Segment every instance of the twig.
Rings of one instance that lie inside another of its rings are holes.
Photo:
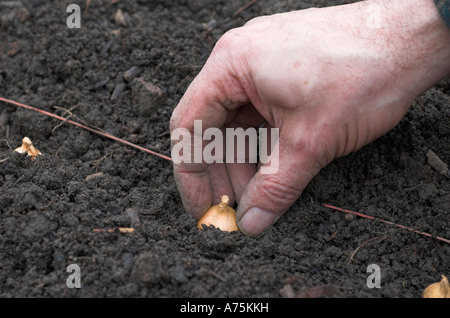
[[[233,16],[237,16],[238,15],[253,5],[257,2],[257,0],[253,0],[251,1],[245,5],[234,12]]]
[[[89,12],[89,7],[91,0],[85,0],[86,5],[85,9],[85,13],[88,14]]]
[[[336,235],[337,235],[339,231],[337,230],[326,240],[330,241],[333,240]]]
[[[98,171],[98,167],[101,161],[106,160],[106,158],[109,156],[111,156],[117,151],[119,150],[117,149],[115,150],[114,150],[105,154],[105,155],[98,159],[94,161],[95,163],[95,170]]]
[[[127,141],[116,137],[105,132],[87,126],[79,123],[54,114],[34,107],[20,103],[7,99],[0,97],[0,101],[31,110],[35,111],[68,123],[79,127],[85,129],[94,133],[102,136],[119,142],[138,149],[145,152],[158,156],[169,161],[173,161],[171,158],[140,146]]]
[[[12,150],[12,148],[9,143],[7,139],[0,139],[0,141],[5,141],[9,149]]]
[[[54,108],[58,109],[62,109],[63,111],[68,113],[69,115],[65,120],[60,123],[52,129],[52,132],[56,129],[64,124],[67,120],[73,116],[73,113],[71,112],[72,108],[68,110],[58,106],[54,106]]]
[[[447,177],[450,177],[448,166],[448,165],[441,160],[430,148],[426,154],[427,158],[427,162],[437,171],[441,174]]]
[[[42,212],[42,210],[49,208],[51,204],[55,202],[55,197],[53,197],[47,206],[39,208],[39,212]]]
[[[64,107],[54,106],[55,109],[63,110],[62,111],[69,113],[69,115],[67,118],[67,119],[71,117],[72,117],[82,124],[96,130],[100,131],[105,132],[104,130],[100,128],[89,124],[82,120],[77,116],[74,113],[73,115],[73,110],[77,108],[80,105],[78,104],[68,109],[62,108]],[[67,120],[63,121],[66,122]]]
[[[167,130],[157,136],[160,137],[158,138],[168,135],[170,135],[170,132]]]
[[[347,262],[348,263],[350,263],[353,259],[358,250],[367,244],[373,241],[379,240],[383,240],[388,238],[390,236],[384,236],[382,237],[376,237],[368,240],[363,243],[356,248],[351,255]]]
[[[5,141],[10,151],[12,151],[12,148],[9,143],[7,139],[0,139],[0,141]],[[8,160],[9,159],[11,158],[8,157],[6,158],[5,158],[1,160],[0,159],[0,163],[1,163]]]
[[[393,225],[406,230],[425,236],[433,238],[447,243],[450,244],[450,240],[447,239],[442,237],[432,235],[428,233],[419,231],[409,227],[399,224],[398,224],[388,221],[370,216],[357,212],[344,209],[332,205],[326,204],[321,204],[324,206],[328,208],[348,213],[356,215],[361,217],[379,221],[379,222],[384,223],[391,225]]]

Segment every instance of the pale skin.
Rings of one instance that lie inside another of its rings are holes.
[[[450,74],[450,29],[445,25],[432,0],[375,0],[334,7],[302,10],[254,19],[242,27],[228,32],[220,39],[201,71],[191,84],[173,112],[170,124],[171,129],[186,128],[193,132],[193,120],[202,120],[203,130],[212,127],[257,127],[262,125],[279,128],[279,170],[273,174],[261,174],[256,165],[249,163],[208,164],[204,163],[174,164],[174,176],[185,210],[199,219],[212,204],[220,203],[220,197],[225,194],[230,197],[230,206],[237,205],[237,218],[239,229],[247,235],[256,236],[273,224],[290,208],[317,173],[334,159],[355,151],[391,130],[403,117],[415,98]]]

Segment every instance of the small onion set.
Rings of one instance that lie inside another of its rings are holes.
[[[430,285],[424,290],[422,297],[425,298],[450,298],[450,284],[447,278],[443,275],[442,274],[442,278],[440,282],[437,282]]]
[[[223,231],[231,232],[238,231],[236,220],[236,211],[228,205],[229,203],[229,198],[226,194],[221,197],[221,203],[217,205],[211,206],[205,213],[197,222],[197,226],[199,229],[203,229],[203,225],[209,226],[213,226]]]
[[[31,141],[28,137],[24,137],[22,140],[22,146],[19,147],[14,150],[15,152],[22,153],[27,153],[28,156],[31,156],[31,159],[34,160],[36,156],[43,154],[38,150],[38,149],[34,147],[32,142]]]

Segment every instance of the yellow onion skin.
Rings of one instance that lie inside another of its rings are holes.
[[[442,280],[439,282],[434,283],[427,287],[424,291],[422,297],[425,298],[450,298],[450,284],[447,278],[443,275],[442,276]]]
[[[221,203],[213,206],[208,209],[202,217],[198,220],[197,224],[197,228],[203,229],[203,225],[209,226],[213,226],[223,231],[231,232],[238,231],[236,220],[236,211],[228,205],[229,201],[229,197],[225,195],[221,197]]]
[[[22,140],[22,146],[19,147],[14,150],[14,151],[22,154],[23,153],[27,153],[31,158],[33,161],[35,158],[35,157],[42,154],[38,149],[34,147],[31,141],[28,137],[24,137]]]

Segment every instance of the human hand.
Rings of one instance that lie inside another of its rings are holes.
[[[393,128],[403,117],[414,98],[450,73],[450,33],[445,27],[430,0],[403,0],[393,3],[380,0],[327,8],[303,10],[254,19],[241,28],[229,31],[220,39],[203,68],[191,84],[172,114],[170,125],[172,134],[177,128],[187,128],[194,139],[194,120],[201,120],[203,131],[211,127],[223,129],[230,127],[257,127],[265,123],[266,127],[279,128],[278,148],[272,155],[279,159],[277,173],[263,174],[254,163],[174,163],[174,176],[186,211],[198,218],[213,204],[217,204],[223,194],[230,196],[230,205],[238,202],[237,219],[240,230],[247,235],[257,235],[277,220],[292,205],[315,175],[333,159],[357,150]],[[375,26],[368,23],[371,5],[379,10]]]

